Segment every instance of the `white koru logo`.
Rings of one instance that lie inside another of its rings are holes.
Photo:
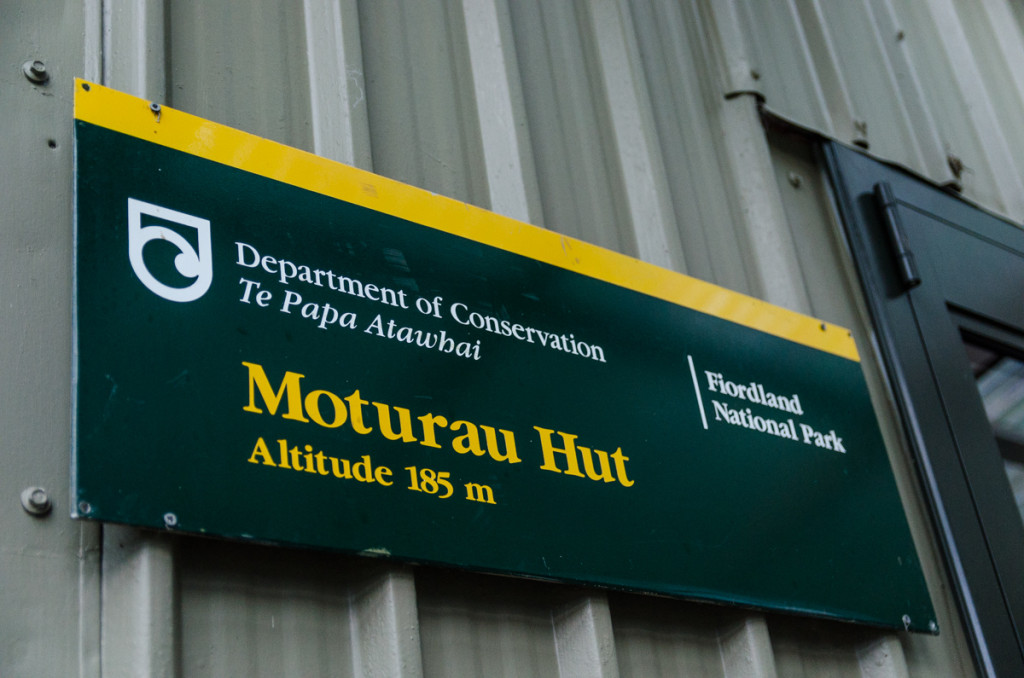
[[[189,302],[200,298],[210,287],[213,275],[212,265],[210,221],[128,197],[129,256],[132,267],[137,276],[149,290],[166,299],[177,302]],[[175,268],[183,277],[196,279],[186,287],[171,287],[157,280],[147,267],[143,258],[143,247],[152,240],[164,240],[175,246],[181,252],[174,257]],[[197,229],[198,252],[185,237],[171,229],[160,225],[142,226],[143,215]]]

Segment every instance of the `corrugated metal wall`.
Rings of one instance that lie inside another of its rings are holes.
[[[911,463],[871,343],[870,331],[818,163],[804,138],[766,132],[757,112],[759,99],[773,112],[954,186],[989,209],[1024,219],[1024,8],[1013,0],[634,0],[549,1],[545,0],[321,0],[215,3],[112,0],[0,0],[0,393],[0,675],[121,676],[323,675],[386,676],[928,676],[972,674],[971,663]],[[72,77],[86,78],[614,249],[853,328],[942,628],[940,637],[883,633],[855,626],[335,555],[201,540],[74,522],[67,518],[70,368]],[[50,490],[57,508],[46,518],[32,518],[19,507],[20,491],[35,484]],[[27,81],[20,67],[28,59],[43,59],[52,78],[42,86]]]

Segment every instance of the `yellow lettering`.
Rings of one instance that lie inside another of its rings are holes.
[[[286,439],[280,439],[278,440],[280,451],[280,467],[286,469],[292,469],[289,463],[287,443]]]
[[[386,487],[393,485],[393,481],[386,480],[392,476],[392,471],[387,467],[381,466],[376,469],[375,474],[374,473],[377,482],[381,485]]]
[[[372,432],[372,428],[366,427],[363,422],[362,406],[370,403],[361,399],[359,390],[358,389],[344,399],[349,403],[350,412],[349,413],[352,429],[359,434],[367,434]]]
[[[350,469],[350,463],[348,459],[339,459],[334,457],[330,457],[332,469],[331,470],[334,476],[343,479],[347,479],[351,478]],[[339,468],[339,461],[341,465]]]
[[[607,453],[603,451],[595,449],[592,451],[588,448],[579,445],[579,450],[582,451],[584,468],[588,477],[593,480],[602,480],[607,483],[614,482],[615,478],[611,472]],[[594,468],[593,456],[598,455],[601,472],[597,473]]]
[[[423,438],[421,445],[437,448],[443,447],[436,442],[434,424],[444,427],[448,426],[448,422],[446,418],[442,416],[437,416],[429,413],[417,418],[422,423],[423,431]]]
[[[630,459],[622,454],[621,448],[619,448],[611,456],[615,463],[617,478],[622,485],[626,487],[630,487],[634,485],[634,481],[630,480],[626,475],[625,462]]]
[[[386,438],[390,440],[401,440],[404,442],[415,442],[416,439],[411,430],[411,417],[410,412],[407,408],[396,407],[390,408],[387,404],[375,402],[372,404],[377,408],[378,414],[378,420],[381,434]],[[398,412],[399,418],[400,432],[395,434],[389,411],[391,408]]]
[[[476,456],[483,456],[486,452],[481,448],[479,435],[477,427],[469,421],[461,420],[453,423],[450,428],[455,431],[461,428],[466,430],[465,434],[454,439],[452,444],[454,450],[460,454],[471,452]]]
[[[324,427],[331,428],[336,428],[344,424],[347,418],[347,412],[345,408],[344,403],[337,395],[325,390],[317,390],[307,394],[304,402],[306,411],[311,419],[316,423]],[[319,405],[320,397],[326,395],[332,404],[334,411],[333,421],[329,424],[321,414]]]
[[[374,482],[373,471],[371,464],[370,458],[368,455],[364,455],[361,461],[353,465],[352,470],[354,478],[359,481],[370,483]]]
[[[257,389],[271,415],[275,415],[283,398],[287,395],[287,411],[282,418],[305,422],[309,422],[303,415],[301,398],[300,381],[305,375],[287,371],[277,391],[273,390],[262,366],[256,364],[242,361],[249,371],[249,404],[242,409],[246,411],[261,414],[262,410],[257,407],[255,402]]]
[[[277,466],[270,454],[264,439],[261,436],[257,441],[253,451],[248,461],[250,463],[261,463],[264,465]]]
[[[493,491],[490,486],[473,483],[466,483],[465,486],[467,494],[466,499],[470,501],[492,504],[496,503],[494,499]]]
[[[291,448],[288,452],[291,458],[291,465],[293,469],[298,471],[305,470],[301,463],[301,454],[297,446]]]
[[[522,460],[516,455],[516,447],[513,432],[502,429],[500,431],[503,436],[505,443],[506,451],[503,455],[499,448],[496,431],[493,427],[482,425],[480,427],[484,431],[489,455],[496,461],[512,463],[517,463]]]
[[[544,464],[539,468],[559,473],[563,473],[555,462],[554,454],[557,453],[565,455],[567,462],[566,474],[581,477],[586,477],[579,470],[574,442],[577,436],[569,434],[558,432],[562,439],[563,448],[555,448],[552,443],[551,436],[555,431],[535,426],[534,428],[541,434],[541,440],[544,458]]]

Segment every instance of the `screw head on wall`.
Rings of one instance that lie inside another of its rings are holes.
[[[25,76],[29,81],[38,84],[44,84],[49,81],[50,77],[49,73],[44,63],[39,60],[31,60],[24,63],[22,69]]]
[[[24,490],[21,495],[21,502],[25,511],[31,515],[40,517],[48,514],[52,509],[52,502],[46,490],[40,487],[29,487]]]

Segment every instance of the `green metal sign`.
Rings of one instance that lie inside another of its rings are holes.
[[[812,614],[892,627],[935,630],[933,612],[851,339],[844,330],[607,251],[81,81],[76,93],[75,516],[185,532],[325,548]]]

